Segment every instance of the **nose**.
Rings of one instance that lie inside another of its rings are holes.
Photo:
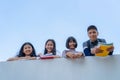
[[[31,49],[27,48],[26,51],[29,51]]]

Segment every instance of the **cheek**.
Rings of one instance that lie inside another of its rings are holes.
[[[73,44],[69,44],[69,48],[71,48],[75,47],[75,46],[74,42]]]
[[[48,49],[48,46],[45,46],[46,49]]]
[[[53,49],[53,46],[48,47],[51,49]]]
[[[97,35],[95,34],[89,34],[88,36],[91,38]]]
[[[34,49],[30,49],[31,53],[33,50]]]
[[[73,44],[69,43],[69,47],[70,46]]]
[[[24,54],[26,50],[24,48],[23,52]]]
[[[97,36],[97,34],[94,34],[90,37],[96,38]]]
[[[89,37],[91,37],[91,34],[88,34]]]

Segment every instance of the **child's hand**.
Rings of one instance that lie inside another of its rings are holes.
[[[56,55],[52,56],[55,58],[60,58],[60,56]]]
[[[98,53],[102,53],[104,51],[98,48],[97,47],[95,52]]]
[[[42,53],[40,53],[39,52],[38,57],[42,56]]]
[[[66,55],[69,59],[70,58],[74,59],[75,57],[75,55],[73,53],[69,52],[67,52]]]
[[[76,55],[76,58],[79,58],[83,56],[83,54],[84,53],[80,52],[74,55]]]
[[[31,60],[35,60],[37,58],[35,57],[25,56],[27,57],[23,57],[23,59]]]
[[[101,53],[104,51],[102,50],[97,47],[96,47],[92,49],[91,52],[92,54]]]
[[[107,51],[112,52],[114,50],[114,46],[112,46],[108,48]]]
[[[19,60],[19,58],[17,57],[13,58],[10,58],[6,61],[12,61]]]

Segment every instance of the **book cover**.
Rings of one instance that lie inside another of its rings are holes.
[[[55,56],[50,56],[42,55],[41,57],[40,55],[40,59],[53,59],[54,57]]]
[[[108,56],[109,52],[109,51],[106,50],[114,45],[112,44],[114,43],[110,43],[108,44],[101,44],[99,45],[99,49],[103,50],[104,51],[100,53],[96,53],[95,56],[100,56],[105,57],[103,56]]]

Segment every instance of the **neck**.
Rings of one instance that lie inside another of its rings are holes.
[[[75,50],[75,48],[71,48],[70,50]]]
[[[93,40],[89,40],[92,42],[95,42],[97,39]]]
[[[26,55],[25,57],[30,57],[30,55]]]
[[[53,52],[47,52],[49,54]]]

